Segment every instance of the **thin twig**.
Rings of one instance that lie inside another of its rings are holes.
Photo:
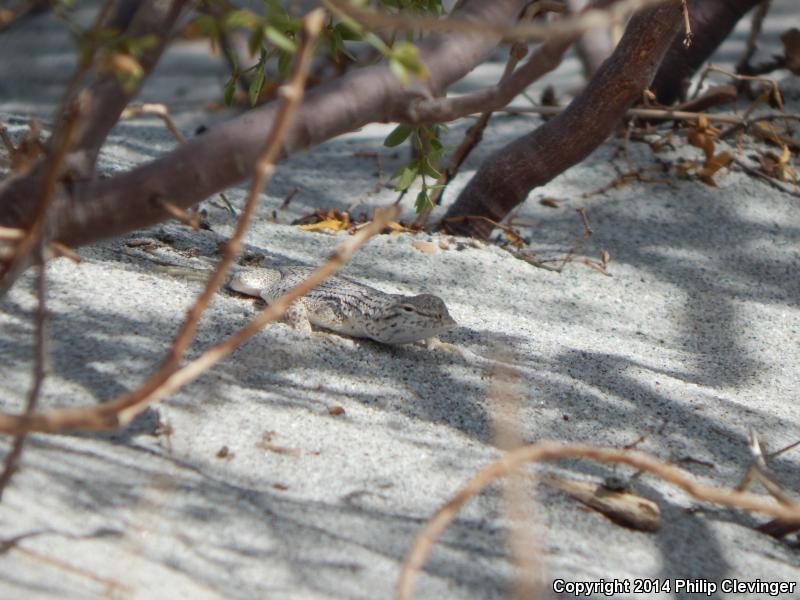
[[[44,228],[45,218],[61,176],[61,169],[74,137],[78,123],[82,115],[85,98],[79,97],[62,121],[63,126],[60,130],[54,133],[49,155],[46,160],[45,170],[41,180],[35,214],[30,228],[26,230],[25,236],[17,243],[12,257],[4,263],[0,269],[0,296],[4,295],[13,283],[19,271],[23,269],[29,259],[31,253],[38,244],[44,234]]]
[[[694,121],[703,118],[711,122],[718,122],[746,126],[756,121],[771,120],[800,120],[800,114],[794,113],[774,113],[767,115],[762,115],[748,119],[732,113],[715,113],[680,111],[680,110],[632,108],[627,111],[625,117],[630,118],[642,118],[646,119]],[[512,114],[535,114],[545,116],[555,116],[564,111],[566,107],[541,106],[535,107],[513,106],[513,105],[497,111]]]
[[[123,110],[120,116],[120,120],[128,120],[142,115],[149,116],[155,116],[162,120],[168,130],[179,143],[185,143],[186,139],[176,126],[169,115],[169,111],[166,105],[161,103],[143,103],[139,104],[130,105]]]
[[[605,9],[595,9],[552,23],[541,24],[533,23],[524,23],[507,26],[499,25],[459,18],[440,19],[435,17],[387,13],[389,12],[356,7],[345,0],[322,0],[331,9],[373,29],[391,29],[395,31],[429,31],[473,33],[490,33],[500,37],[507,41],[543,41],[570,35],[580,34],[591,29],[607,27],[617,22],[625,22],[629,16],[643,8],[663,3],[669,0],[622,0]]]
[[[361,246],[373,236],[381,232],[399,213],[399,208],[393,206],[383,211],[376,210],[375,219],[368,225],[361,228],[334,251],[326,262],[305,280],[275,300],[255,318],[227,339],[208,349],[197,358],[156,382],[144,397],[137,397],[135,392],[97,406],[74,409],[58,409],[33,414],[26,419],[6,413],[0,413],[0,433],[17,433],[22,430],[53,433],[71,430],[105,430],[125,425],[149,405],[176,391],[202,374],[269,323],[278,319],[284,314],[292,302],[305,294],[340,269]]]
[[[37,309],[35,321],[34,366],[32,386],[29,391],[23,416],[23,420],[27,419],[35,412],[47,368],[46,321],[47,317],[46,298],[46,266],[43,254],[43,246],[40,239],[38,250],[38,267],[36,281]],[[17,469],[22,454],[27,432],[23,429],[16,436],[6,459],[3,471],[0,475],[0,502],[6,488]]]
[[[800,505],[787,506],[770,502],[762,496],[746,492],[740,492],[703,483],[684,470],[663,462],[648,454],[638,451],[628,451],[577,444],[564,444],[547,440],[509,452],[479,472],[427,522],[425,526],[417,535],[403,563],[398,580],[396,596],[397,600],[408,600],[412,597],[416,576],[424,565],[435,543],[466,502],[495,481],[525,464],[556,460],[566,458],[585,458],[601,463],[622,463],[655,475],[699,500],[736,508],[759,512],[790,522],[800,522]]]
[[[209,278],[205,288],[189,311],[181,329],[175,338],[168,355],[156,372],[138,388],[111,401],[92,408],[55,411],[33,415],[27,427],[9,415],[0,415],[0,431],[11,432],[35,428],[37,422],[48,431],[57,431],[66,428],[108,429],[124,425],[147,406],[177,388],[173,385],[175,381],[187,382],[196,377],[197,372],[189,379],[181,379],[181,373],[185,374],[187,367],[180,369],[180,363],[195,335],[201,316],[223,282],[230,266],[240,252],[241,244],[255,210],[260,192],[274,171],[286,132],[303,95],[304,86],[315,44],[324,20],[324,11],[318,9],[308,14],[304,20],[304,33],[289,82],[278,90],[282,100],[276,120],[265,145],[256,162],[252,183],[242,214],[215,270]]]
[[[756,50],[756,45],[757,39],[761,32],[764,19],[769,10],[771,2],[770,0],[763,0],[756,8],[753,14],[745,50],[742,56],[736,66],[736,72],[740,74],[748,73],[750,69],[750,62]]]
[[[800,192],[785,187],[771,177],[755,168],[750,167],[741,160],[733,156],[733,162],[748,174],[762,180],[763,181],[772,187],[787,194],[800,198]]]

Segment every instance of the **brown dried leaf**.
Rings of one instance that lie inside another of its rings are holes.
[[[432,254],[436,253],[437,249],[436,245],[430,242],[426,242],[417,240],[412,243],[412,244],[416,249],[422,252]]]
[[[349,225],[350,225],[349,220],[346,221],[333,218],[325,219],[316,223],[300,225],[299,228],[305,231],[332,232],[336,232],[348,229]]]
[[[557,199],[550,197],[543,197],[539,202],[541,205],[553,208],[560,208],[559,202]]]
[[[732,159],[732,155],[727,152],[722,152],[710,158],[702,168],[698,169],[697,173],[701,180],[710,185],[715,186],[716,184],[713,179],[716,172],[728,165]]]
[[[400,233],[409,232],[414,232],[415,230],[399,223],[394,221],[390,221],[387,225],[387,227],[394,232]]]

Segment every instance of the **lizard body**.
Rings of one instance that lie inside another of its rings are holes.
[[[391,294],[340,276],[329,278],[296,302],[290,311],[289,318],[297,326],[310,330],[309,323],[351,337],[368,338],[384,344],[403,344],[431,338],[457,326],[440,297],[428,294],[413,295]],[[242,271],[234,275],[229,285],[231,289],[241,293],[263,298],[268,304],[308,277],[315,269],[299,266],[290,266]]]

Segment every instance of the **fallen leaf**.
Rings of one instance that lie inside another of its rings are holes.
[[[307,231],[325,231],[336,232],[348,229],[349,225],[349,221],[345,221],[336,219],[325,219],[316,223],[300,225],[300,229]]]
[[[559,201],[554,198],[549,197],[545,197],[538,200],[541,205],[553,208],[560,208]]]
[[[425,253],[433,254],[437,252],[437,249],[435,244],[428,242],[421,241],[416,240],[412,244],[416,249],[421,251]]]

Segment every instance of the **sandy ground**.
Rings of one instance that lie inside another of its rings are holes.
[[[719,174],[716,188],[685,180],[637,183],[583,198],[629,167],[612,140],[583,163],[532,194],[516,217],[536,225],[524,229],[530,250],[543,258],[563,257],[583,231],[574,209],[585,206],[595,232],[577,256],[597,258],[603,249],[610,254],[609,277],[576,262],[559,273],[533,267],[499,247],[428,235],[380,236],[358,254],[344,273],[388,291],[435,293],[443,297],[461,326],[443,339],[469,351],[466,356],[414,346],[392,348],[317,331],[308,337],[279,324],[270,327],[209,372],[114,435],[32,435],[20,471],[0,504],[0,598],[390,598],[403,557],[423,523],[476,472],[499,456],[492,415],[511,414],[525,441],[553,440],[619,447],[644,438],[637,448],[678,463],[707,482],[734,487],[749,466],[748,433],[752,430],[773,450],[800,439],[798,397],[800,228],[798,200],[738,171]],[[80,250],[81,264],[58,260],[47,266],[51,366],[41,402],[45,407],[86,405],[106,400],[138,385],[158,365],[234,224],[233,217],[214,200],[204,203],[209,230],[194,232],[175,222]],[[659,595],[620,593],[613,597],[690,597],[674,587],[689,579],[701,593],[727,579],[798,582],[800,567],[796,547],[753,530],[764,518],[696,502],[657,479],[645,475],[632,481],[633,490],[659,504],[664,526],[655,534],[624,529],[555,490],[539,485],[533,499],[545,581],[670,582],[672,589]],[[302,232],[290,222],[316,208],[345,208],[362,199],[366,210],[395,198],[390,188],[369,193],[405,156],[380,144],[391,126],[371,126],[286,161],[266,191],[246,249],[277,263],[319,264],[344,237]],[[499,486],[469,503],[440,541],[418,584],[419,598],[503,598],[511,589],[514,572],[505,530],[509,522]],[[31,114],[49,121],[71,64],[70,42],[62,26],[46,14],[0,36],[0,105],[0,117],[16,135]],[[185,134],[230,115],[202,110],[220,95],[225,67],[197,44],[181,43],[172,49],[142,95],[169,104]],[[29,273],[0,304],[0,401],[4,410],[19,411],[30,383],[34,297]],[[101,155],[100,171],[112,174],[167,152],[174,143],[155,119],[119,124]],[[223,291],[205,315],[192,355],[236,330],[260,307]],[[499,116],[447,195],[451,202],[484,157],[538,122],[534,118]],[[547,468],[552,473],[593,482],[633,471],[567,460]],[[800,456],[796,449],[769,461],[775,478],[789,491],[800,488]],[[699,158],[697,149],[682,148],[655,156],[642,144],[630,145],[630,160],[637,168],[654,167],[657,159]],[[766,26],[772,43],[798,10],[785,0]],[[567,89],[577,81],[577,63],[572,59],[547,80]],[[503,385],[489,360],[506,360],[520,372],[520,378]],[[719,51],[718,62],[734,60],[746,34],[742,29]],[[800,82],[784,78],[788,111],[800,109]],[[502,66],[480,68],[460,89],[487,84]],[[425,254],[412,244],[418,240],[448,243],[448,248]],[[715,591],[714,598],[760,598],[766,595]],[[456,124],[446,138],[454,145],[466,127]],[[293,187],[301,188],[286,210],[278,207]],[[557,210],[538,203],[545,196],[560,199]],[[228,192],[239,207],[244,187]],[[744,146],[745,161],[757,149]]]

